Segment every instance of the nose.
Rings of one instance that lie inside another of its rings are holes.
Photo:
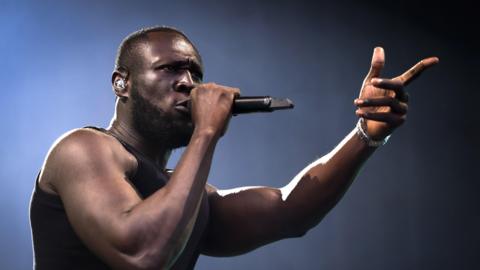
[[[192,74],[191,73],[188,69],[184,69],[181,73],[179,77],[177,83],[176,81],[175,89],[177,92],[181,92],[189,94],[191,90],[195,87],[195,84],[192,78]]]

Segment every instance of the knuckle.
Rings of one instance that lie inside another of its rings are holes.
[[[206,88],[212,89],[210,88],[216,88],[217,86],[214,82],[210,82],[205,84],[204,84]]]
[[[371,65],[372,68],[374,69],[378,69],[383,67],[384,65],[384,61],[380,60],[376,59],[378,60],[373,61]]]

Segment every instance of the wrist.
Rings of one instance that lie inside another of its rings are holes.
[[[376,147],[384,145],[389,139],[391,135],[386,136],[385,138],[381,139],[372,138],[367,132],[366,122],[365,122],[364,118],[360,118],[355,128],[357,136],[359,136],[368,146],[372,147]]]
[[[193,134],[192,133],[192,138],[198,138],[210,140],[218,140],[220,137],[219,132],[212,128],[195,128]]]

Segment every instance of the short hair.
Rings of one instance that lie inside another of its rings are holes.
[[[137,50],[139,46],[148,40],[148,33],[155,32],[160,32],[177,34],[181,36],[192,45],[198,55],[198,51],[194,45],[183,32],[175,28],[169,26],[165,26],[154,26],[140,29],[128,35],[120,44],[118,48],[116,57],[115,62],[115,70],[122,68],[131,71],[138,65],[138,61],[134,61],[137,56]]]

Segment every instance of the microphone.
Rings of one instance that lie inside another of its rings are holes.
[[[240,96],[235,98],[232,107],[232,115],[245,114],[251,113],[266,112],[272,112],[276,110],[292,109],[294,106],[293,102],[287,98],[277,98],[269,96]],[[188,99],[180,102],[175,105],[179,106],[185,106],[190,112],[190,100]]]
[[[264,112],[272,112],[276,110],[292,109],[294,106],[293,102],[287,98],[278,98],[267,96],[241,96],[234,99],[234,103],[232,107],[232,114],[234,115],[251,113]]]

